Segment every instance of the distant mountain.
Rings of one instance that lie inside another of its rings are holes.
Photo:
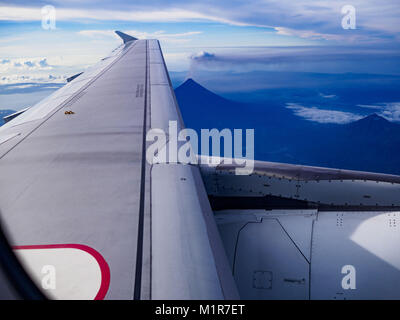
[[[338,154],[334,157],[331,156],[331,161],[339,165],[350,166],[359,168],[362,170],[385,172],[390,172],[400,174],[400,125],[389,121],[378,115],[372,114],[362,119],[340,127],[332,133],[336,135],[336,140],[332,139],[331,144],[332,150]]]
[[[373,135],[377,134],[388,133],[398,130],[400,126],[397,124],[391,122],[380,116],[375,113],[370,115],[357,121],[351,123],[347,125],[348,129],[356,132],[361,133],[367,136],[373,134]]]
[[[400,102],[400,75],[394,75],[349,73],[323,73],[272,71],[263,70],[246,72],[195,70],[196,82],[207,84],[206,88],[214,88],[213,92],[224,92],[224,97],[238,102],[255,103],[282,104],[296,102],[306,105],[324,106],[328,109],[334,109],[340,107],[340,111],[345,111],[367,116],[371,111],[359,105],[378,105],[383,102]],[[182,83],[187,75],[187,72],[169,72],[175,88]]]
[[[176,89],[176,94],[181,94],[181,98],[196,98],[196,103],[207,103],[211,101],[214,103],[224,104],[228,102],[229,103],[235,103],[232,101],[230,101],[216,94],[202,86],[198,83],[192,79],[188,79]]]
[[[179,102],[184,119],[184,122],[192,128],[197,129],[205,128],[204,125],[205,118],[207,125],[221,129],[227,127],[229,127],[235,123],[235,115],[243,111],[243,105],[224,98],[208,90],[193,80],[192,79],[188,79],[174,91]]]
[[[226,128],[232,129],[236,128],[247,129],[255,129],[255,157],[260,160],[281,161],[295,163],[297,159],[297,153],[293,150],[300,145],[292,146],[294,139],[308,140],[311,132],[316,127],[320,127],[320,125],[306,121],[294,115],[292,111],[278,104],[271,103],[267,104],[243,103],[226,99],[208,90],[193,80],[190,79],[185,81],[182,85],[175,89],[176,96],[180,107],[185,125],[198,131],[203,128],[216,128],[220,130]]]
[[[263,128],[267,122],[269,128],[289,124],[293,125],[298,125],[304,122],[294,115],[291,111],[286,108],[281,108],[276,104],[260,104],[236,102],[222,97],[210,91],[192,79],[189,79],[175,89],[175,93],[186,124],[194,128],[208,128],[211,126],[221,129],[226,128]],[[287,119],[283,122],[280,120]]]
[[[400,125],[389,121],[375,114],[370,115],[357,121],[345,125],[333,124],[323,124],[307,121],[295,115],[282,104],[276,103],[261,104],[241,103],[226,99],[208,90],[190,78],[175,90],[176,95],[182,114],[185,125],[198,131],[202,128],[215,128],[219,129],[228,128],[255,128],[255,158],[259,160],[283,162],[310,165],[379,172],[400,174]]]
[[[0,125],[1,127],[4,123],[4,122],[3,118],[7,116],[16,112],[16,111],[8,109],[2,109],[4,110],[0,110]]]

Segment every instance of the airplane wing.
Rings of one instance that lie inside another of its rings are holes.
[[[2,224],[16,255],[39,288],[50,298],[73,299],[212,299],[238,298],[237,291],[201,177],[198,166],[178,164],[151,164],[146,161],[146,134],[150,128],[166,128],[171,119],[183,125],[158,40],[139,40],[117,31],[124,43],[93,67],[71,79],[66,85],[42,101],[18,115],[0,128],[0,212]]]

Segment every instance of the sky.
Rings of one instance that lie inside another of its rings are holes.
[[[365,74],[400,75],[400,5],[398,0],[324,0],[320,1],[302,0],[212,0],[142,0],[86,1],[70,0],[26,1],[22,0],[0,1],[0,109],[9,108],[18,109],[45,96],[70,76],[82,71],[105,56],[120,44],[121,40],[114,34],[114,30],[120,30],[139,38],[156,38],[160,40],[168,68],[171,72],[180,72],[192,78],[201,71],[245,73],[254,71],[277,72],[360,73]],[[41,25],[48,12],[55,13],[55,25]],[[355,24],[353,29],[343,29],[343,21],[350,24],[349,16]],[[349,11],[342,11],[345,5],[351,5],[355,11],[354,16],[349,15]],[[291,108],[296,112],[303,114],[294,100]],[[50,5],[56,11],[45,11]],[[379,101],[380,105],[389,101]]]

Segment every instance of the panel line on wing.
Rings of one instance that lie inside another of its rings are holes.
[[[145,186],[146,154],[146,147],[147,107],[148,100],[147,99],[148,77],[148,43],[146,40],[146,62],[144,103],[143,122],[142,150],[140,190],[140,196],[139,217],[138,226],[137,247],[137,251],[135,275],[134,294],[134,300],[140,300],[141,296],[142,275],[143,259],[143,249],[144,227],[144,216],[145,194]]]

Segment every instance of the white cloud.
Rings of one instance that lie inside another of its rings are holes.
[[[64,82],[67,77],[82,71],[88,66],[98,61],[102,57],[80,55],[76,56],[67,56],[65,57],[61,56],[47,57],[38,57],[10,58],[0,59],[0,84],[8,84],[32,82],[45,83],[54,83]]]
[[[50,70],[53,68],[48,63],[46,58],[20,58],[18,59],[4,59],[0,60],[0,72],[3,73],[18,72],[22,70]]]
[[[382,109],[382,106],[381,105],[377,106],[379,105],[363,105],[361,104],[357,106],[370,109]]]
[[[30,83],[63,83],[65,82],[67,77],[66,76],[56,75],[45,73],[47,74],[39,73],[29,73],[25,74],[14,74],[10,75],[0,76],[0,85],[3,84],[9,84]]]
[[[297,37],[305,39],[317,40],[336,41],[344,42],[348,43],[361,42],[365,42],[378,41],[379,37],[374,36],[370,34],[367,35],[358,33],[359,34],[353,34],[345,33],[341,34],[327,33],[322,33],[311,30],[294,29],[283,27],[274,27],[278,35],[291,36]]]
[[[157,1],[157,10],[151,1],[116,1],[111,4],[103,2],[100,10],[98,4],[91,1],[70,1],[52,0],[53,3],[63,3],[55,8],[57,21],[77,21],[83,23],[95,21],[155,22],[159,23],[172,22],[214,22],[240,26],[254,26],[266,28],[274,28],[278,34],[318,40],[327,40],[351,42],[360,40],[369,42],[384,41],[391,41],[398,36],[399,28],[398,17],[400,13],[400,7],[397,0],[352,0],[351,4],[356,8],[357,22],[357,30],[346,32],[341,28],[341,8],[345,5],[349,4],[347,0],[323,0],[319,1],[311,0],[268,0],[234,1],[223,0],[217,1],[206,0],[202,1]],[[23,7],[10,4],[2,4],[0,8],[0,20],[17,21],[38,21],[42,20],[41,7],[30,5]]]
[[[399,122],[400,122],[400,102],[395,102],[397,103],[389,103],[385,105],[385,109],[383,110],[379,113],[378,114],[390,121]]]
[[[321,109],[314,107],[306,107],[293,103],[288,103],[286,107],[289,109],[293,110],[294,114],[307,120],[315,122],[327,124],[327,123],[344,124],[359,120],[364,116],[352,113],[334,110],[329,110]]]
[[[276,33],[280,35],[291,36],[296,36],[302,38],[308,38],[318,40],[339,40],[348,39],[347,35],[346,37],[334,34],[323,33],[319,33],[311,30],[300,30],[282,27],[275,27],[274,29],[278,32]]]
[[[12,88],[13,89],[25,89],[35,87],[37,86],[34,84],[24,84],[20,85],[16,84],[17,85],[13,85]]]
[[[62,20],[66,21],[87,19],[92,20],[114,21],[147,22],[175,22],[198,21],[211,21],[240,26],[260,26],[265,27],[267,26],[259,25],[232,20],[228,18],[224,18],[219,15],[212,15],[195,11],[181,9],[147,10],[112,10],[90,9],[56,8],[56,16],[57,20]],[[42,20],[41,7],[35,7],[0,6],[0,20],[17,21],[38,21]]]
[[[389,103],[380,103],[376,105],[357,105],[364,108],[373,109],[377,110],[377,114],[382,117],[390,121],[396,122],[400,122],[400,102],[393,102]]]
[[[107,37],[113,37],[118,38],[114,31],[110,30],[83,30],[78,32],[76,32],[80,35],[81,35],[94,38]]]
[[[332,99],[337,97],[336,95],[332,94],[327,94],[319,93],[320,96],[326,99]]]

